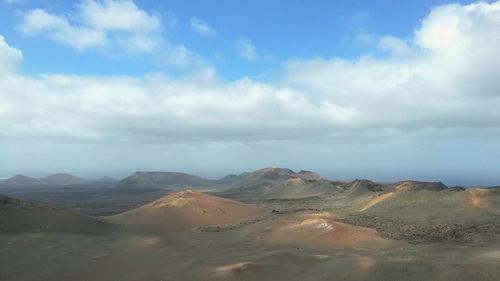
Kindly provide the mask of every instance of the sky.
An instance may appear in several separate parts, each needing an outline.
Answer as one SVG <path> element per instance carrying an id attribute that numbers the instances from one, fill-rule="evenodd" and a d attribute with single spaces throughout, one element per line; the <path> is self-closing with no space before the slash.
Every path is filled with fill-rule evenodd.
<path id="1" fill-rule="evenodd" d="M 364 178 L 385 182 L 407 179 L 444 182 L 449 185 L 500 186 L 500 1 L 405 1 L 405 6 L 399 1 L 228 1 L 122 1 L 100 0 L 66 1 L 0 0 L 0 178 L 19 174 L 42 176 L 57 172 L 66 172 L 85 177 L 110 176 L 120 178 L 138 170 L 183 171 L 211 178 L 267 167 L 285 167 L 297 170 L 312 170 L 327 178 L 341 180 Z"/>

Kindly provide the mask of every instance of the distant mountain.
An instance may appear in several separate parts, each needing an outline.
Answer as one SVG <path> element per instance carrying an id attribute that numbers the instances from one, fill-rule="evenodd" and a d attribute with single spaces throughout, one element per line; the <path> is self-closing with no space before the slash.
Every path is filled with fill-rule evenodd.
<path id="1" fill-rule="evenodd" d="M 452 190 L 440 182 L 424 182 L 408 180 L 398 182 L 391 184 L 380 184 L 364 179 L 357 179 L 351 182 L 345 182 L 331 181 L 323 178 L 313 172 L 307 171 L 301 171 L 297 173 L 289 169 L 277 168 L 264 168 L 249 174 L 239 180 L 225 186 L 225 190 L 217 193 L 222 196 L 244 199 L 296 199 L 308 197 L 315 197 L 328 194 L 333 196 L 338 195 L 355 197 L 360 196 L 372 196 L 377 193 L 384 192 L 421 191 L 441 191 L 445 190 L 454 191 L 461 191 L 457 188 Z"/>
<path id="2" fill-rule="evenodd" d="M 245 172 L 238 175 L 233 175 L 235 174 L 228 175 L 218 180 L 218 183 L 223 184 L 231 184 L 239 181 L 244 179 L 245 178 L 251 174 L 247 172 Z"/>
<path id="3" fill-rule="evenodd" d="M 301 171 L 297 173 L 289 169 L 279 168 L 264 168 L 250 173 L 238 181 L 226 186 L 224 191 L 220 192 L 221 195 L 237 198 L 270 199 L 294 199 L 318 196 L 328 193 L 332 193 L 339 192 L 335 182 L 329 181 L 314 173 L 309 171 Z"/>
<path id="4" fill-rule="evenodd" d="M 22 175 L 16 175 L 6 180 L 5 180 L 1 183 L 2 185 L 17 186 L 36 185 L 38 185 L 42 183 L 40 179 L 38 179 Z"/>
<path id="5" fill-rule="evenodd" d="M 257 188 L 271 184 L 284 180 L 292 178 L 298 178 L 299 176 L 293 171 L 289 169 L 277 168 L 264 168 L 255 171 L 249 174 L 245 177 L 238 181 L 233 184 L 240 188 Z"/>
<path id="6" fill-rule="evenodd" d="M 112 183 L 117 181 L 113 179 L 108 177 L 96 179 L 86 179 L 75 176 L 65 173 L 55 173 L 42 178 L 35 178 L 22 175 L 17 175 L 10 178 L 0 181 L 0 185 L 5 186 L 50 186 L 73 185 L 85 184 L 100 183 Z"/>
<path id="7" fill-rule="evenodd" d="M 167 172 L 137 172 L 117 183 L 114 188 L 123 189 L 174 189 L 204 187 L 219 187 L 225 190 L 235 189 L 235 193 L 239 193 L 243 190 L 247 193 L 255 194 L 256 198 L 299 198 L 319 195 L 332 189 L 332 184 L 313 172 L 307 171 L 301 171 L 297 173 L 289 169 L 277 168 L 263 168 L 250 173 L 246 172 L 238 175 L 229 175 L 217 180 L 211 180 L 183 173 Z"/>
<path id="8" fill-rule="evenodd" d="M 81 178 L 65 173 L 55 173 L 57 174 L 53 174 L 39 180 L 44 184 L 49 185 L 62 185 L 79 184 L 83 183 L 88 182 L 88 180 Z"/>
<path id="9" fill-rule="evenodd" d="M 176 189 L 190 187 L 206 187 L 215 185 L 218 181 L 205 179 L 200 177 L 184 173 L 170 172 L 149 172 L 141 171 L 133 174 L 118 182 L 115 186 L 115 188 L 122 189 Z"/>

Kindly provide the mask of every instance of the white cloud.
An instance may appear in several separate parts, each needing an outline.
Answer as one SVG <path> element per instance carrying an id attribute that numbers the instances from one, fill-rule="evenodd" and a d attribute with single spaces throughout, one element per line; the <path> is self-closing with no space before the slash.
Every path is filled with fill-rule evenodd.
<path id="1" fill-rule="evenodd" d="M 5 0 L 3 1 L 9 4 L 17 4 L 24 3 L 25 0 Z"/>
<path id="2" fill-rule="evenodd" d="M 378 47 L 383 50 L 389 52 L 390 55 L 396 57 L 403 57 L 408 55 L 412 53 L 411 47 L 409 45 L 406 41 L 392 36 L 383 36 L 378 42 Z"/>
<path id="3" fill-rule="evenodd" d="M 500 113 L 493 108 L 500 105 L 499 88 L 500 90 L 500 58 L 496 53 L 500 46 L 500 1 L 490 4 L 484 3 L 461 6 L 456 4 L 437 7 L 422 21 L 422 25 L 415 31 L 414 46 L 406 46 L 406 40 L 391 37 L 392 45 L 389 49 L 394 52 L 402 50 L 409 55 L 402 58 L 378 58 L 366 55 L 354 60 L 346 60 L 339 58 L 319 58 L 304 60 L 291 60 L 285 64 L 284 83 L 305 89 L 321 100 L 351 110 L 352 115 L 349 123 L 351 127 L 367 128 L 373 127 L 391 127 L 406 130 L 433 128 L 437 131 L 453 128 L 481 128 L 490 127 L 497 131 L 500 125 L 496 120 L 500 120 Z"/>
<path id="4" fill-rule="evenodd" d="M 156 15 L 151 15 L 137 7 L 133 1 L 117 1 L 107 0 L 103 2 L 99 2 L 91 0 L 87 0 L 80 4 L 82 20 L 88 25 L 98 30 L 111 31 L 119 31 L 136 34 L 139 33 L 143 33 L 156 32 L 160 27 L 160 18 Z"/>
<path id="5" fill-rule="evenodd" d="M 252 62 L 258 60 L 259 57 L 256 51 L 256 49 L 251 40 L 250 40 L 246 38 L 241 38 L 235 42 L 235 45 L 237 53 L 243 58 L 248 61 Z"/>
<path id="6" fill-rule="evenodd" d="M 22 52 L 18 49 L 9 46 L 5 41 L 4 37 L 0 34 L 0 75 L 3 73 L 8 73 L 17 72 L 20 67 L 22 59 Z"/>
<path id="7" fill-rule="evenodd" d="M 87 0 L 78 4 L 76 14 L 71 16 L 51 14 L 41 9 L 33 9 L 24 13 L 22 23 L 17 27 L 24 35 L 45 37 L 55 42 L 80 50 L 95 48 L 100 49 L 125 49 L 129 51 L 152 52 L 160 43 L 161 39 L 159 35 L 161 25 L 159 16 L 148 13 L 138 8 L 133 1 L 119 1 L 105 0 L 101 1 Z"/>
<path id="8" fill-rule="evenodd" d="M 377 57 L 367 54 L 355 59 L 329 58 L 291 59 L 286 62 L 276 80 L 266 83 L 248 79 L 225 81 L 219 78 L 213 69 L 205 68 L 196 75 L 174 78 L 158 74 L 150 74 L 140 78 L 57 75 L 44 75 L 32 78 L 14 74 L 10 79 L 0 78 L 0 137 L 34 139 L 39 138 L 116 140 L 141 143 L 150 142 L 228 141 L 300 140 L 310 138 L 329 139 L 339 137 L 357 140 L 367 136 L 393 138 L 420 135 L 441 135 L 462 136 L 484 134 L 500 136 L 500 79 L 500 57 L 498 53 L 500 46 L 500 2 L 465 5 L 446 5 L 433 9 L 416 30 L 413 38 L 382 37 L 380 45 L 393 54 L 405 53 L 404 56 Z M 255 49 L 243 39 L 243 55 L 250 59 L 257 59 Z M 188 50 L 179 47 L 170 58 L 191 57 Z M 20 59 L 15 59 L 3 65 L 16 65 Z M 444 41 L 438 34 L 444 33 L 449 35 Z M 13 50 L 5 44 L 0 50 Z"/>
<path id="9" fill-rule="evenodd" d="M 88 27 L 80 26 L 74 26 L 70 24 L 67 18 L 63 16 L 58 16 L 50 14 L 40 9 L 29 10 L 24 16 L 23 24 L 19 26 L 19 29 L 23 34 L 33 36 L 46 36 L 50 39 L 58 43 L 67 45 L 73 48 L 80 50 L 88 48 L 103 47 L 109 44 L 109 39 L 104 31 L 92 29 Z"/>
<path id="10" fill-rule="evenodd" d="M 196 17 L 192 17 L 191 19 L 190 17 L 190 24 L 191 28 L 199 34 L 203 36 L 212 36 L 216 34 L 216 32 L 209 24 L 202 20 Z"/>
<path id="11" fill-rule="evenodd" d="M 77 5 L 75 13 L 67 15 L 55 15 L 41 9 L 35 9 L 24 12 L 21 24 L 17 27 L 19 31 L 26 35 L 46 38 L 59 44 L 67 46 L 80 51 L 91 50 L 98 50 L 109 56 L 116 57 L 133 54 L 146 54 L 154 58 L 155 62 L 161 65 L 189 70 L 202 68 L 206 67 L 206 60 L 183 45 L 174 44 L 161 35 L 162 27 L 162 20 L 159 15 L 148 13 L 140 8 L 131 0 L 118 1 L 108 0 L 84 0 Z M 165 14 L 164 18 L 169 29 L 177 25 L 175 16 Z"/>

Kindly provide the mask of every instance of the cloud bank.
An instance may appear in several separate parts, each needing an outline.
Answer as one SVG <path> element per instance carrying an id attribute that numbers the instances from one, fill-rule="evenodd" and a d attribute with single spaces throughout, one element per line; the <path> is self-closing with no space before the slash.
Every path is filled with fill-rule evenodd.
<path id="1" fill-rule="evenodd" d="M 436 7 L 422 21 L 411 38 L 399 38 L 388 35 L 380 36 L 375 45 L 384 56 L 366 54 L 351 60 L 336 57 L 292 58 L 286 61 L 272 81 L 264 82 L 248 78 L 230 81 L 220 78 L 212 67 L 205 68 L 179 78 L 152 72 L 141 77 L 101 77 L 59 74 L 41 74 L 30 78 L 19 71 L 23 53 L 0 37 L 0 138 L 4 140 L 117 141 L 140 144 L 151 143 L 219 142 L 303 141 L 313 139 L 325 141 L 334 139 L 401 138 L 408 136 L 458 136 L 481 135 L 500 136 L 500 55 L 500 2 L 463 5 L 453 4 Z M 36 9 L 27 13 L 21 29 L 25 33 L 48 38 L 77 49 L 96 48 L 113 45 L 146 51 L 155 44 L 148 36 L 161 28 L 158 17 L 139 11 L 132 2 L 102 2 L 86 1 L 81 5 L 77 21 Z M 108 12 L 117 10 L 131 14 L 127 22 L 111 21 Z M 174 60 L 190 50 L 181 48 L 170 57 Z M 137 38 L 141 43 L 133 43 Z"/>
<path id="2" fill-rule="evenodd" d="M 2 72 L 6 73 L 10 73 L 19 71 L 22 59 L 22 52 L 18 49 L 9 46 L 5 40 L 3 36 L 0 35 L 0 75 Z"/>

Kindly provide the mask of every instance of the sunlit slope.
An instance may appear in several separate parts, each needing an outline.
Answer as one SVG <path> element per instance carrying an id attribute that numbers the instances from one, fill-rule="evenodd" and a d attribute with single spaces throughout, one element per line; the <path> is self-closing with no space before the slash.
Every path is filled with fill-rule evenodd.
<path id="1" fill-rule="evenodd" d="M 265 212 L 255 206 L 228 199 L 222 198 L 191 190 L 185 190 L 173 193 L 170 193 L 159 199 L 133 210 L 128 211 L 124 213 L 109 217 L 110 220 L 117 223 L 128 225 L 140 225 L 157 227 L 167 231 L 182 230 L 188 229 L 199 226 L 219 224 L 234 223 L 258 217 Z"/>
<path id="2" fill-rule="evenodd" d="M 468 189 L 466 190 L 456 190 L 430 191 L 426 190 L 414 191 L 400 191 L 382 192 L 371 195 L 370 199 L 359 206 L 359 212 L 381 216 L 388 218 L 395 218 L 418 222 L 435 223 L 445 223 L 449 222 L 465 224 L 465 225 L 497 221 L 500 217 L 500 189 Z"/>

